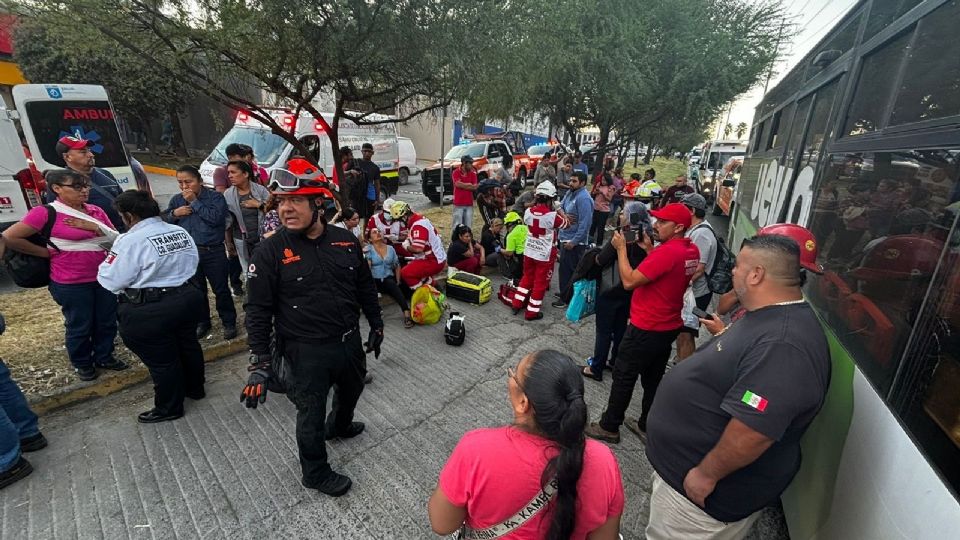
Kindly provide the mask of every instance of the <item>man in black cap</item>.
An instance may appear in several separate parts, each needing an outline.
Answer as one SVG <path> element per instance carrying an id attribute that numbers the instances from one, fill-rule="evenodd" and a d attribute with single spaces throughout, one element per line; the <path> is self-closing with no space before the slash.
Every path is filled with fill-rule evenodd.
<path id="1" fill-rule="evenodd" d="M 357 208 L 365 221 L 374 214 L 377 209 L 380 200 L 381 186 L 381 172 L 379 166 L 371 160 L 374 154 L 374 149 L 372 144 L 368 142 L 362 145 L 361 150 L 362 158 L 358 165 L 364 173 L 367 180 L 366 197 L 364 208 Z"/>
<path id="2" fill-rule="evenodd" d="M 119 214 L 113 206 L 114 199 L 123 191 L 115 177 L 108 171 L 95 167 L 95 158 L 91 148 L 94 142 L 73 136 L 63 136 L 56 143 L 56 153 L 63 158 L 66 168 L 79 174 L 92 184 L 92 188 L 89 195 L 88 203 L 99 207 L 106 213 L 115 229 L 123 233 L 126 228 Z M 46 196 L 47 203 L 55 200 L 56 196 L 48 189 Z"/>

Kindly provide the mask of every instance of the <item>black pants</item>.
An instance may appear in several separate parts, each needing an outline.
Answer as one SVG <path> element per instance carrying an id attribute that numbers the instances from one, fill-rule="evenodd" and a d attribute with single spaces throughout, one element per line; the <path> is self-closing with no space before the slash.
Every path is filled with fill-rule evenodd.
<path id="1" fill-rule="evenodd" d="M 363 381 L 366 375 L 366 362 L 358 329 L 344 342 L 320 344 L 284 339 L 284 355 L 289 365 L 289 377 L 287 381 L 287 396 L 297 409 L 296 428 L 297 441 L 304 485 L 314 485 L 322 481 L 332 472 L 327 460 L 325 436 L 326 429 L 337 432 L 346 431 L 353 420 L 354 410 L 364 387 Z M 328 418 L 326 411 L 327 393 L 335 386 L 332 409 Z"/>
<path id="2" fill-rule="evenodd" d="M 243 291 L 243 282 L 241 279 L 241 275 L 244 269 L 242 269 L 239 257 L 236 255 L 228 257 L 227 261 L 228 269 L 228 274 L 230 285 L 234 291 Z"/>
<path id="3" fill-rule="evenodd" d="M 559 255 L 560 254 L 558 283 L 560 291 L 564 291 L 571 284 L 570 282 L 573 275 L 579 262 L 586 250 L 586 245 L 577 245 L 567 251 L 563 246 L 564 242 L 560 241 Z"/>
<path id="4" fill-rule="evenodd" d="M 663 332 L 646 331 L 629 324 L 620 346 L 613 372 L 613 381 L 607 407 L 600 420 L 600 426 L 607 431 L 619 431 L 619 427 L 623 422 L 636 384 L 639 377 L 643 389 L 642 410 L 640 417 L 641 427 L 644 426 L 658 386 L 665 372 L 666 365 L 670 356 L 672 344 L 678 334 L 679 329 Z"/>
<path id="5" fill-rule="evenodd" d="M 376 287 L 381 294 L 385 294 L 394 299 L 404 312 L 409 311 L 409 304 L 402 290 L 394 277 L 390 276 L 384 279 L 375 279 Z"/>
<path id="6" fill-rule="evenodd" d="M 610 212 L 603 212 L 598 210 L 594 210 L 589 236 L 594 238 L 594 241 L 597 246 L 602 246 L 604 242 L 605 229 Z"/>
<path id="7" fill-rule="evenodd" d="M 237 315 L 228 284 L 228 260 L 223 245 L 207 247 L 198 246 L 199 256 L 199 262 L 196 274 L 193 279 L 201 288 L 204 299 L 199 316 L 199 322 L 209 324 L 211 319 L 209 303 L 206 298 L 208 281 L 215 295 L 216 309 L 220 319 L 224 326 L 236 326 Z"/>
<path id="8" fill-rule="evenodd" d="M 158 301 L 136 304 L 124 302 L 119 305 L 118 310 L 120 328 L 119 333 L 125 345 L 138 356 L 147 367 L 154 384 L 154 407 L 161 414 L 182 414 L 184 395 L 202 395 L 204 384 L 204 361 L 202 349 L 196 335 L 197 318 L 206 299 L 196 286 L 187 285 L 178 289 L 165 293 Z"/>

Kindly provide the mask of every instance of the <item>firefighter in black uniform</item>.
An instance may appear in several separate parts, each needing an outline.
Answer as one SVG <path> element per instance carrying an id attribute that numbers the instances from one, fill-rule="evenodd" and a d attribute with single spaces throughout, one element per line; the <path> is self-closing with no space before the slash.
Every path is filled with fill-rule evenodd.
<path id="1" fill-rule="evenodd" d="M 332 496 L 344 495 L 352 485 L 350 478 L 333 471 L 327 461 L 325 440 L 354 437 L 363 432 L 365 424 L 353 421 L 354 409 L 363 389 L 366 372 L 365 350 L 360 337 L 359 318 L 361 310 L 371 325 L 366 346 L 378 356 L 383 338 L 383 323 L 375 284 L 357 238 L 347 230 L 328 226 L 322 212 L 324 199 L 334 199 L 324 179 L 302 180 L 284 171 L 275 171 L 270 191 L 279 198 L 278 212 L 283 227 L 259 244 L 249 267 L 248 293 L 245 305 L 248 342 L 251 350 L 249 379 L 240 400 L 252 408 L 265 401 L 268 383 L 280 382 L 297 409 L 296 430 L 303 485 Z M 282 371 L 271 356 L 271 332 L 276 334 L 276 350 L 282 358 Z M 325 420 L 327 395 L 332 386 L 335 392 L 331 412 Z"/>

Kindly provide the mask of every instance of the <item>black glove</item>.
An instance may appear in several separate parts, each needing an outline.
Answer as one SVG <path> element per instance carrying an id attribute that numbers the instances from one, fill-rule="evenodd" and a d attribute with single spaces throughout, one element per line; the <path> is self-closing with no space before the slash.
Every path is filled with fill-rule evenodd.
<path id="1" fill-rule="evenodd" d="M 245 403 L 247 408 L 255 408 L 266 401 L 267 393 L 267 383 L 273 376 L 269 354 L 262 355 L 251 355 L 251 365 L 247 368 L 250 373 L 247 383 L 242 392 L 240 399 L 241 403 Z"/>
<path id="2" fill-rule="evenodd" d="M 365 353 L 369 353 L 373 351 L 376 359 L 378 359 L 381 352 L 381 346 L 384 340 L 383 327 L 371 327 L 365 347 Z"/>

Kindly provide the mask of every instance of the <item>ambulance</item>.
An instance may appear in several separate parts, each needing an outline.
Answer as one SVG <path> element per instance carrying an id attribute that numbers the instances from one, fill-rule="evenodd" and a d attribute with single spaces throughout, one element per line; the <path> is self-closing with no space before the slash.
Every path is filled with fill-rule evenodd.
<path id="1" fill-rule="evenodd" d="M 213 174 L 216 168 L 227 164 L 226 147 L 234 143 L 249 145 L 253 150 L 257 163 L 269 171 L 284 167 L 291 158 L 296 157 L 297 149 L 283 138 L 276 134 L 268 127 L 245 112 L 238 112 L 234 125 L 199 167 L 204 183 L 210 187 L 214 186 Z M 399 156 L 396 124 L 390 123 L 367 125 L 359 125 L 346 118 L 341 118 L 338 127 L 339 147 L 348 146 L 354 151 L 354 157 L 359 159 L 362 144 L 368 142 L 375 146 L 373 160 L 380 168 L 382 178 L 396 177 L 399 169 Z M 306 147 L 325 173 L 331 176 L 334 164 L 334 154 L 328 137 L 312 114 L 303 112 L 297 117 L 294 112 L 286 109 L 270 110 L 270 115 L 279 125 L 292 132 Z M 388 115 L 370 114 L 365 118 L 370 121 L 391 120 Z M 333 122 L 333 113 L 321 113 L 328 124 Z"/>
<path id="2" fill-rule="evenodd" d="M 13 87 L 14 111 L 0 103 L 0 231 L 20 220 L 31 207 L 42 204 L 45 185 L 42 174 L 53 169 L 60 169 L 65 166 L 62 157 L 55 152 L 56 141 L 63 136 L 71 135 L 93 141 L 91 149 L 95 155 L 96 166 L 113 174 L 122 189 L 150 189 L 138 184 L 133 173 L 109 98 L 105 89 L 97 85 L 22 84 Z"/>

